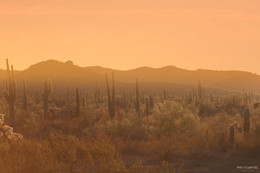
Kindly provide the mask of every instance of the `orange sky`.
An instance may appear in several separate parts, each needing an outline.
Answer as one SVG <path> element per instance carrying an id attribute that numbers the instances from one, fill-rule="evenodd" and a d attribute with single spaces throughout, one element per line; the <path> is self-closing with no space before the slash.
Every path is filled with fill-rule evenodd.
<path id="1" fill-rule="evenodd" d="M 14 64 L 16 69 L 24 69 L 34 63 L 48 59 L 55 59 L 63 61 L 70 59 L 80 66 L 100 65 L 106 67 L 121 69 L 128 69 L 143 66 L 159 67 L 167 65 L 173 65 L 184 68 L 191 69 L 203 68 L 210 69 L 233 69 L 250 71 L 260 74 L 260 0 L 218 0 L 213 2 L 209 0 L 111 0 L 0 0 L 0 68 L 5 67 L 5 58 L 9 58 L 10 63 Z"/>

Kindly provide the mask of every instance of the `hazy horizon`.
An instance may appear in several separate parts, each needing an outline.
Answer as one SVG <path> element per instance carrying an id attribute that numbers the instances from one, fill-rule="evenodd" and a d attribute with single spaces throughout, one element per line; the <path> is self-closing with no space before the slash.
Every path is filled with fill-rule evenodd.
<path id="1" fill-rule="evenodd" d="M 90 65 L 84 66 L 80 64 L 76 64 L 73 60 L 69 59 L 65 60 L 65 61 L 54 59 L 48 59 L 34 63 L 29 65 L 24 69 L 17 69 L 10 59 L 9 58 L 9 63 L 10 65 L 14 65 L 14 70 L 23 71 L 29 68 L 30 68 L 30 66 L 43 62 L 47 61 L 51 61 L 51 60 L 60 62 L 64 63 L 68 61 L 72 61 L 74 63 L 72 64 L 81 67 L 79 68 L 92 67 L 96 67 L 94 66 L 101 67 L 107 69 L 117 70 L 122 71 L 134 70 L 140 68 L 146 67 L 156 69 L 158 69 L 166 67 L 175 67 L 179 69 L 189 70 L 190 71 L 203 70 L 220 71 L 234 71 L 249 72 L 258 75 L 260 74 L 253 72 L 244 70 L 234 69 L 211 69 L 205 68 L 189 69 L 177 66 L 173 64 L 166 65 L 162 66 L 154 67 L 145 65 L 131 68 L 125 69 L 116 68 L 108 67 L 100 65 Z M 6 64 L 2 63 L 1 64 L 0 69 L 5 70 L 6 70 Z M 4 59 L 0 62 L 6 62 L 6 59 Z"/>

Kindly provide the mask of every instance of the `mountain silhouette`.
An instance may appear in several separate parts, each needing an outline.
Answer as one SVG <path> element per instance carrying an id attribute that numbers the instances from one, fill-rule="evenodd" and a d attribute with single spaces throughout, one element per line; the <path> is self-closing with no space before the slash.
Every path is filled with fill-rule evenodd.
<path id="1" fill-rule="evenodd" d="M 94 85 L 94 83 L 103 81 L 104 77 L 89 69 L 84 68 L 74 65 L 72 61 L 68 61 L 64 63 L 54 60 L 48 60 L 33 65 L 31 66 L 27 69 L 17 74 L 16 77 L 18 80 L 25 79 L 29 85 L 32 84 L 37 84 L 41 83 L 45 80 L 49 80 L 53 81 L 56 85 L 75 86 L 85 85 L 86 83 L 90 85 Z"/>
<path id="2" fill-rule="evenodd" d="M 243 91 L 243 90 L 260 93 L 260 76 L 249 72 L 239 71 L 228 71 L 206 70 L 201 69 L 195 70 L 189 70 L 183 69 L 173 66 L 167 66 L 160 68 L 142 67 L 130 70 L 120 70 L 105 68 L 98 66 L 82 67 L 74 65 L 72 61 L 62 62 L 54 60 L 47 60 L 30 66 L 28 69 L 21 71 L 16 71 L 15 77 L 18 82 L 25 78 L 28 85 L 36 85 L 42 84 L 44 80 L 51 80 L 56 85 L 65 87 L 70 86 L 92 87 L 98 84 L 99 85 L 104 87 L 105 83 L 105 75 L 107 72 L 110 77 L 112 72 L 114 72 L 115 78 L 118 85 L 126 85 L 131 84 L 131 87 L 135 82 L 136 78 L 142 83 L 158 84 L 162 83 L 166 84 L 181 84 L 197 86 L 198 80 L 200 80 L 203 86 L 223 89 Z M 0 70 L 0 77 L 5 78 L 5 70 Z"/>

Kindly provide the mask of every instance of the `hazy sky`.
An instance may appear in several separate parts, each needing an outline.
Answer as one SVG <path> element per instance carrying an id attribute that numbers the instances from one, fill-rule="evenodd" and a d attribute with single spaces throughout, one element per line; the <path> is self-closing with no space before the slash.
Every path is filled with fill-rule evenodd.
<path id="1" fill-rule="evenodd" d="M 129 69 L 141 66 L 161 67 L 167 65 L 173 65 L 184 68 L 191 69 L 203 68 L 210 69 L 233 69 L 250 71 L 260 74 L 260 0 L 155 0 L 29 0 L 0 0 L 0 68 L 5 67 L 5 58 L 9 58 L 16 69 L 24 69 L 34 63 L 48 59 L 55 59 L 63 61 L 70 60 L 81 66 L 99 65 L 119 69 Z"/>

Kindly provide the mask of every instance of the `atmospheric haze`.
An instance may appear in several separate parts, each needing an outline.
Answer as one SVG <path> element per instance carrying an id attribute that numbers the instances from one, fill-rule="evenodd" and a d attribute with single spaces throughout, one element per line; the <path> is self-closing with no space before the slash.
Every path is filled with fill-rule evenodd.
<path id="1" fill-rule="evenodd" d="M 191 0 L 178 1 L 166 0 L 157 1 L 153 0 L 133 0 L 129 1 L 115 0 L 108 1 L 102 0 L 48 0 L 26 1 L 15 0 L 9 1 L 0 0 L 0 52 L 1 68 L 5 67 L 4 63 L 5 57 L 9 59 L 16 69 L 25 69 L 33 64 L 50 58 L 62 61 L 71 60 L 76 64 L 83 66 L 99 65 L 106 67 L 125 70 L 143 66 L 160 67 L 168 65 L 173 65 L 187 69 L 193 69 L 244 70 L 260 74 L 259 66 L 260 48 L 260 1 L 256 0 L 245 1 L 241 0 L 225 0 L 213 1 L 199 0 L 195 1 Z"/>

